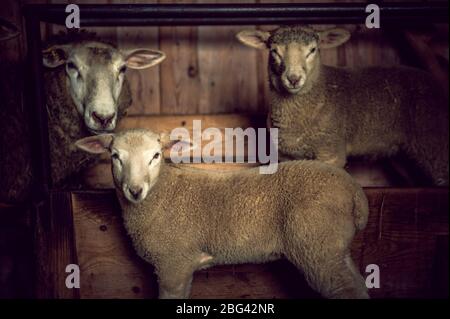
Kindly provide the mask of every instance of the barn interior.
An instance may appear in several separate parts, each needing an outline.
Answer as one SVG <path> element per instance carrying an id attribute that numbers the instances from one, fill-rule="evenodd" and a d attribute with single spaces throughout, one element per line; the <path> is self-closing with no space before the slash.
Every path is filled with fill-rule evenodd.
<path id="1" fill-rule="evenodd" d="M 156 298 L 158 290 L 152 267 L 137 256 L 124 229 L 111 175 L 109 159 L 105 157 L 101 162 L 75 178 L 82 181 L 83 186 L 50 189 L 46 200 L 13 204 L 0 202 L 0 298 L 66 298 L 70 299 L 117 298 Z M 182 126 L 192 132 L 193 120 L 202 120 L 202 128 L 265 128 L 268 108 L 267 52 L 246 48 L 236 40 L 236 33 L 245 28 L 272 30 L 276 25 L 256 25 L 125 26 L 85 27 L 105 40 L 116 44 L 120 49 L 151 48 L 166 52 L 166 61 L 146 70 L 127 70 L 132 96 L 132 104 L 127 115 L 119 124 L 118 130 L 140 127 L 159 132 Z M 375 264 L 381 268 L 381 287 L 369 291 L 371 298 L 448 298 L 448 187 L 430 187 L 413 164 L 401 156 L 371 160 L 364 158 L 351 159 L 345 168 L 363 187 L 369 201 L 370 214 L 367 228 L 358 234 L 352 246 L 352 255 L 361 273 L 366 274 L 366 265 Z M 447 98 L 449 86 L 448 12 L 445 21 L 427 21 L 415 24 L 398 22 L 380 29 L 368 29 L 362 24 L 339 24 L 351 32 L 351 40 L 337 48 L 321 51 L 322 64 L 353 68 L 406 65 L 429 71 Z M 285 260 L 260 265 L 253 264 L 218 266 L 196 272 L 192 286 L 192 298 L 317 298 L 300 273 Z M 25 80 L 27 76 L 27 41 L 23 6 L 30 4 L 69 4 L 63 0 L 7 0 L 2 2 L 0 17 L 17 27 L 18 34 L 0 43 L 0 64 L 15 68 L 16 72 L 1 75 L 1 88 L 2 112 L 21 111 L 24 115 L 24 125 L 28 125 Z M 120 4 L 183 4 L 192 3 L 223 4 L 231 1 L 211 0 L 160 0 L 142 1 L 98 0 L 94 1 L 77 1 L 78 4 L 93 3 L 101 5 Z M 81 289 L 67 289 L 65 285 L 67 264 L 79 264 L 82 284 Z M 188 164 L 207 170 L 237 170 L 259 165 L 251 163 L 232 163 L 212 164 Z M 67 28 L 58 24 L 39 23 L 42 42 Z M 247 0 L 234 3 L 259 5 L 274 2 L 267 0 Z M 317 28 L 326 28 L 337 24 L 313 24 Z M 292 1 L 276 2 L 302 4 L 313 1 Z M 0 141 L 13 139 L 12 135 L 3 134 Z M 320 1 L 332 5 L 345 1 Z M 37 134 L 30 129 L 29 135 Z"/>

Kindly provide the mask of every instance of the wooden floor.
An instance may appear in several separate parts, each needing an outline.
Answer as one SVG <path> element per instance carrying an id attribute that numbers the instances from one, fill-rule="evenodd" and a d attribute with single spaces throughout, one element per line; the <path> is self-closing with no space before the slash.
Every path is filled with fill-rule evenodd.
<path id="1" fill-rule="evenodd" d="M 376 264 L 380 267 L 381 281 L 381 288 L 369 290 L 372 298 L 427 298 L 448 296 L 448 189 L 413 189 L 369 188 L 364 189 L 370 201 L 370 218 L 367 228 L 357 236 L 352 246 L 352 254 L 363 275 L 368 264 Z M 79 292 L 80 298 L 149 298 L 157 296 L 157 289 L 151 266 L 141 260 L 137 257 L 123 228 L 118 204 L 112 191 L 84 191 L 71 193 L 71 200 L 73 207 L 74 229 L 78 264 L 80 265 L 82 286 Z M 192 298 L 313 298 L 318 296 L 308 288 L 302 277 L 295 268 L 285 261 L 278 261 L 262 265 L 253 265 L 221 266 L 197 272 L 194 279 L 192 289 Z"/>

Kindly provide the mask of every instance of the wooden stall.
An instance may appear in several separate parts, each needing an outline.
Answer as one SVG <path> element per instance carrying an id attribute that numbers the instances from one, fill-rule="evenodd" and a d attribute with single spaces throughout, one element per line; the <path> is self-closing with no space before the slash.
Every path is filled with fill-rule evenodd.
<path id="1" fill-rule="evenodd" d="M 4 232 L 0 239 L 0 297 L 73 298 L 152 298 L 157 296 L 157 287 L 152 267 L 141 260 L 134 251 L 123 227 L 118 203 L 113 190 L 109 165 L 106 161 L 85 172 L 86 189 L 51 190 L 49 200 L 32 212 L 27 205 L 16 207 L 0 204 L 0 229 L 19 229 L 14 235 Z M 267 58 L 264 52 L 247 48 L 236 41 L 235 34 L 247 26 L 191 27 L 98 27 L 89 29 L 124 49 L 139 47 L 159 49 L 166 53 L 167 60 L 156 67 L 139 71 L 129 70 L 126 75 L 130 81 L 133 100 L 128 117 L 123 120 L 119 129 L 138 127 L 167 131 L 176 127 L 192 128 L 192 120 L 201 119 L 203 127 L 231 128 L 264 127 L 268 101 Z M 370 213 L 368 227 L 357 236 L 352 246 L 352 255 L 364 276 L 367 265 L 378 264 L 381 274 L 381 287 L 369 290 L 372 298 L 448 298 L 448 188 L 425 188 L 417 175 L 401 157 L 368 163 L 360 160 L 351 161 L 346 169 L 363 185 L 370 204 Z M 430 71 L 448 96 L 448 24 L 430 25 L 418 28 L 369 30 L 359 25 L 345 25 L 352 33 L 352 40 L 336 49 L 323 51 L 322 60 L 326 65 L 357 67 L 407 64 Z M 197 272 L 193 281 L 192 298 L 317 298 L 296 269 L 284 260 L 261 265 L 220 266 Z M 24 33 L 20 37 L 0 44 L 0 63 L 24 63 L 26 49 Z M 27 3 L 71 3 L 58 0 L 3 1 L 0 15 L 23 29 L 21 6 Z M 67 289 L 65 285 L 67 264 L 79 264 L 81 272 L 81 289 Z M 164 0 L 138 1 L 98 0 L 94 3 L 226 3 L 231 1 L 214 0 L 182 1 Z M 207 169 L 244 169 L 255 164 L 192 164 Z M 55 25 L 40 24 L 44 39 L 64 29 Z M 20 243 L 21 252 L 9 248 L 7 243 L 13 239 Z M 247 0 L 238 2 L 253 3 L 274 2 L 263 0 Z M 252 26 L 252 28 L 270 29 L 274 26 Z M 11 264 L 20 267 L 12 271 Z M 80 4 L 93 1 L 76 1 Z M 289 1 L 299 3 L 312 1 Z"/>

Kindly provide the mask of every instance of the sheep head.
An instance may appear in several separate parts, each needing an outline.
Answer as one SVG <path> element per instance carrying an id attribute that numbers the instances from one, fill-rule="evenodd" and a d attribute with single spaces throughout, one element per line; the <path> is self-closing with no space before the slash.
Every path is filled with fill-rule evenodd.
<path id="1" fill-rule="evenodd" d="M 135 129 L 113 134 L 104 134 L 87 137 L 79 140 L 74 144 L 80 149 L 93 154 L 100 154 L 106 152 L 110 152 L 112 164 L 112 171 L 114 182 L 117 188 L 130 203 L 140 203 L 145 199 L 149 191 L 155 184 L 158 178 L 163 162 L 163 154 L 164 150 L 169 149 L 181 140 L 170 140 L 169 134 L 163 133 L 159 134 L 149 130 L 139 129 Z"/>
<path id="2" fill-rule="evenodd" d="M 323 49 L 335 47 L 347 41 L 350 37 L 350 33 L 346 29 L 335 28 L 322 31 L 317 31 L 309 27 L 301 26 L 293 27 L 281 27 L 273 31 L 268 32 L 257 30 L 245 30 L 238 33 L 237 36 L 238 40 L 248 46 L 259 49 L 267 49 L 270 51 L 269 58 L 269 71 L 271 84 L 274 89 L 282 93 L 295 94 L 302 92 L 304 87 L 317 72 L 320 61 L 319 48 Z"/>
<path id="3" fill-rule="evenodd" d="M 109 44 L 93 41 L 69 44 L 55 45 L 43 51 L 43 64 L 49 68 L 65 67 L 67 90 L 73 101 L 88 130 L 95 134 L 99 134 L 112 131 L 116 126 L 119 103 L 119 97 L 122 90 L 125 72 L 127 68 L 134 69 L 143 69 L 156 65 L 164 60 L 165 54 L 157 50 L 141 49 L 126 51 L 121 51 Z"/>

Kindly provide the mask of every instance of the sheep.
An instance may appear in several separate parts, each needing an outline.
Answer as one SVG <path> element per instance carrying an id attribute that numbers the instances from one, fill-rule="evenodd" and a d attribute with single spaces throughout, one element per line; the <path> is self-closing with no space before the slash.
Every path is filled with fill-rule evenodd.
<path id="1" fill-rule="evenodd" d="M 177 141 L 170 140 L 168 134 L 158 134 L 148 130 L 134 129 L 112 134 L 105 134 L 85 138 L 76 142 L 76 146 L 89 153 L 98 154 L 110 151 L 112 162 L 112 172 L 121 208 L 125 227 L 139 256 L 154 266 L 158 277 L 160 298 L 188 298 L 193 272 L 213 265 L 264 262 L 285 257 L 301 270 L 312 287 L 327 298 L 368 298 L 367 289 L 350 256 L 349 247 L 355 233 L 366 226 L 368 215 L 368 203 L 363 191 L 344 170 L 318 161 L 291 161 L 281 163 L 275 174 L 259 174 L 258 167 L 237 171 L 215 172 L 164 162 L 161 155 Z"/>
<path id="2" fill-rule="evenodd" d="M 269 102 L 271 110 L 268 119 L 268 126 L 279 127 L 279 144 L 280 156 L 286 159 L 316 159 L 340 167 L 344 167 L 349 156 L 362 156 L 368 158 L 391 156 L 401 151 L 417 164 L 435 185 L 448 185 L 449 168 L 448 161 L 448 108 L 444 97 L 428 74 L 420 70 L 407 67 L 376 67 L 356 69 L 340 68 L 322 65 L 320 61 L 320 50 L 337 46 L 347 41 L 350 37 L 349 31 L 338 28 L 330 29 L 319 32 L 305 26 L 289 26 L 278 28 L 271 32 L 256 30 L 241 31 L 236 37 L 243 43 L 254 48 L 269 50 L 268 72 L 270 85 Z"/>
<path id="3" fill-rule="evenodd" d="M 94 157 L 78 151 L 74 144 L 76 140 L 89 135 L 113 131 L 117 123 L 125 114 L 132 101 L 129 84 L 125 77 L 126 68 L 141 69 L 153 66 L 163 61 L 165 57 L 165 53 L 155 50 L 143 49 L 120 51 L 113 45 L 97 39 L 96 34 L 85 32 L 56 35 L 45 47 L 43 51 L 43 63 L 46 68 L 44 76 L 45 84 L 46 108 L 48 117 L 49 139 L 52 181 L 55 186 L 62 187 L 69 184 L 69 181 L 81 171 L 94 163 Z M 31 164 L 27 163 L 19 172 L 13 168 L 15 163 L 24 161 L 25 151 L 12 153 L 7 151 L 9 158 L 3 161 L 7 176 L 1 188 L 6 190 L 6 194 L 1 194 L 0 200 L 11 202 L 26 200 L 30 193 L 30 186 L 32 179 Z M 8 138 L 21 130 L 20 125 L 24 125 L 24 116 L 19 120 L 11 121 Z"/>

